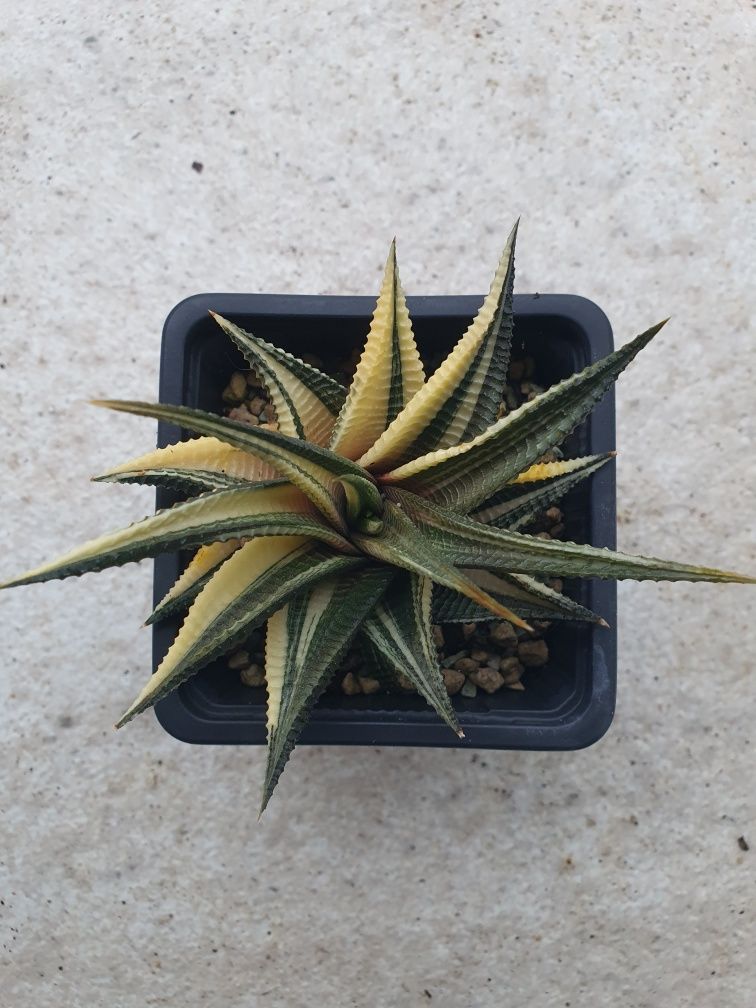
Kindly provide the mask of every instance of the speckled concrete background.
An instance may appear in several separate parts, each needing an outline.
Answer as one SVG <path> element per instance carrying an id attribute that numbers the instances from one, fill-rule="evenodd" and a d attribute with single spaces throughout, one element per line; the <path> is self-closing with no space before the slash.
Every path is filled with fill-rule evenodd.
<path id="1" fill-rule="evenodd" d="M 1 353 L 3 576 L 151 508 L 151 492 L 89 485 L 87 477 L 152 440 L 149 422 L 99 414 L 82 404 L 89 394 L 149 397 L 155 393 L 161 323 L 172 303 L 198 290 L 372 293 L 389 238 L 397 233 L 406 286 L 415 293 L 482 291 L 513 217 L 522 213 L 517 289 L 580 292 L 606 308 L 620 342 L 666 314 L 674 320 L 619 387 L 621 546 L 753 570 L 756 566 L 754 440 L 754 109 L 756 12 L 751 3 L 553 3 L 403 3 L 66 3 L 6 4 L 2 33 Z M 138 629 L 151 600 L 149 564 L 76 581 L 25 589 L 2 597 L 1 1001 L 10 1008 L 77 1006 L 424 1006 L 748 1006 L 753 1004 L 756 859 L 753 592 L 735 587 L 630 585 L 621 589 L 621 679 L 617 722 L 592 750 L 568 755 L 311 749 L 298 752 L 263 823 L 255 823 L 262 751 L 190 748 L 169 739 L 149 716 L 115 736 L 109 726 L 149 672 L 149 635 Z"/>

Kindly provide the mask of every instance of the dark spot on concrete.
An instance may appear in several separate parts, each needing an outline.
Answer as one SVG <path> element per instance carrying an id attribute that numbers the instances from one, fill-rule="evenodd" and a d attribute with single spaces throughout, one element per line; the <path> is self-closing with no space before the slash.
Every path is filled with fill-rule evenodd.
<path id="1" fill-rule="evenodd" d="M 193 161 L 191 166 L 194 171 L 198 173 L 198 174 L 202 172 L 204 167 L 203 163 L 197 161 Z"/>
<path id="2" fill-rule="evenodd" d="M 84 39 L 84 44 L 87 45 L 91 45 L 97 42 L 97 40 L 96 36 L 89 36 Z"/>
<path id="3" fill-rule="evenodd" d="M 72 716 L 68 715 L 61 715 L 58 719 L 58 723 L 60 727 L 65 728 L 69 728 L 73 726 L 74 722 Z"/>
<path id="4" fill-rule="evenodd" d="M 737 842 L 740 849 L 745 852 L 749 850 L 750 848 L 748 843 L 743 835 L 738 837 Z"/>

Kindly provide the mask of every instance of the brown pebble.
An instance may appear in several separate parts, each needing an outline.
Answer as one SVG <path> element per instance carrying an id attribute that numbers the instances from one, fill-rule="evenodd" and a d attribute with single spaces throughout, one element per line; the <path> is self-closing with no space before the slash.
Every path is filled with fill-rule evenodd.
<path id="1" fill-rule="evenodd" d="M 547 586 L 551 588 L 555 591 L 560 593 L 563 592 L 563 583 L 562 579 L 558 578 L 551 578 L 546 581 Z"/>
<path id="2" fill-rule="evenodd" d="M 487 666 L 497 670 L 499 669 L 502 659 L 501 655 L 489 654 L 486 659 L 484 663 Z"/>
<path id="3" fill-rule="evenodd" d="M 257 417 L 252 414 L 247 410 L 246 406 L 242 405 L 231 409 L 228 414 L 228 418 L 252 426 L 256 426 L 259 422 Z"/>
<path id="4" fill-rule="evenodd" d="M 516 632 L 514 626 L 510 623 L 506 621 L 493 623 L 490 630 L 490 640 L 499 645 L 505 644 L 511 642 L 516 642 L 517 638 Z"/>
<path id="5" fill-rule="evenodd" d="M 253 664 L 240 672 L 240 678 L 242 683 L 249 687 L 259 687 L 265 685 L 265 677 L 263 669 L 259 664 Z"/>
<path id="6" fill-rule="evenodd" d="M 365 676 L 359 676 L 358 674 L 357 678 L 359 685 L 363 694 L 369 695 L 378 692 L 381 687 L 380 681 L 374 678 Z"/>
<path id="7" fill-rule="evenodd" d="M 488 657 L 488 652 L 485 650 L 479 648 L 475 648 L 470 652 L 470 656 L 472 659 L 480 664 L 486 664 Z"/>
<path id="8" fill-rule="evenodd" d="M 260 396 L 255 396 L 247 401 L 247 407 L 250 412 L 257 416 L 259 416 L 262 411 L 267 404 L 266 400 Z"/>
<path id="9" fill-rule="evenodd" d="M 550 528 L 550 533 L 553 538 L 558 538 L 563 535 L 566 526 L 562 523 L 558 523 Z"/>
<path id="10" fill-rule="evenodd" d="M 466 623 L 462 625 L 462 629 L 463 635 L 466 640 L 473 636 L 476 631 L 477 627 L 477 623 Z"/>
<path id="11" fill-rule="evenodd" d="M 546 664 L 549 656 L 548 646 L 545 640 L 538 639 L 536 640 L 522 640 L 518 646 L 518 656 L 523 665 L 527 667 L 540 667 Z"/>
<path id="12" fill-rule="evenodd" d="M 466 674 L 469 674 L 474 671 L 479 667 L 479 663 L 470 657 L 466 657 L 460 659 L 454 663 L 454 668 Z"/>
<path id="13" fill-rule="evenodd" d="M 544 540 L 550 540 L 552 537 L 550 533 L 544 531 L 536 533 L 535 537 Z"/>
<path id="14" fill-rule="evenodd" d="M 443 668 L 441 672 L 448 695 L 453 696 L 460 691 L 465 682 L 465 675 L 460 671 L 453 669 Z"/>
<path id="15" fill-rule="evenodd" d="M 348 672 L 343 678 L 341 686 L 343 692 L 347 695 L 356 695 L 362 692 L 359 682 L 352 672 Z"/>
<path id="16" fill-rule="evenodd" d="M 396 676 L 397 685 L 402 689 L 408 691 L 415 691 L 415 687 L 411 680 L 403 673 L 399 672 Z"/>
<path id="17" fill-rule="evenodd" d="M 238 650 L 230 655 L 227 661 L 228 667 L 235 670 L 245 668 L 250 665 L 250 658 L 249 653 L 245 650 Z"/>
<path id="18" fill-rule="evenodd" d="M 524 671 L 523 666 L 517 657 L 509 657 L 502 660 L 500 664 L 499 670 L 505 685 L 510 685 L 520 680 Z"/>
<path id="19" fill-rule="evenodd" d="M 445 641 L 443 632 L 442 627 L 437 625 L 432 625 L 432 633 L 434 642 L 438 648 L 444 647 Z"/>
<path id="20" fill-rule="evenodd" d="M 501 688 L 504 684 L 504 679 L 498 671 L 492 668 L 484 666 L 470 673 L 469 678 L 475 685 L 490 694 Z"/>
<path id="21" fill-rule="evenodd" d="M 546 519 L 551 523 L 557 523 L 562 521 L 563 515 L 561 510 L 557 506 L 552 506 L 544 512 Z"/>

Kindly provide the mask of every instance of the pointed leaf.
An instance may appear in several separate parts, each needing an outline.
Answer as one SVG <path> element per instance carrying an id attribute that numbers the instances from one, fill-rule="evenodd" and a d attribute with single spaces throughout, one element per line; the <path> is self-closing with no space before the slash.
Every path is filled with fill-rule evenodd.
<path id="1" fill-rule="evenodd" d="M 299 534 L 326 542 L 336 549 L 353 553 L 353 548 L 324 521 L 308 499 L 290 484 L 276 483 L 213 493 L 183 502 L 133 524 L 125 529 L 110 533 L 88 542 L 57 559 L 14 579 L 1 587 L 38 582 L 96 571 L 179 549 L 194 547 L 231 538 Z"/>
<path id="2" fill-rule="evenodd" d="M 357 458 L 370 448 L 423 385 L 424 374 L 415 342 L 396 263 L 395 243 L 392 242 L 377 303 L 364 349 L 345 403 L 337 421 L 331 441 L 331 449 L 348 458 Z"/>
<path id="3" fill-rule="evenodd" d="M 382 481 L 403 486 L 457 512 L 466 512 L 476 507 L 524 470 L 548 449 L 561 442 L 588 413 L 631 360 L 653 337 L 665 323 L 660 323 L 639 336 L 619 350 L 554 386 L 495 423 L 476 438 L 460 445 L 431 453 L 399 467 L 381 477 Z"/>
<path id="4" fill-rule="evenodd" d="M 201 546 L 174 584 L 163 597 L 145 622 L 149 625 L 165 618 L 172 614 L 187 609 L 190 603 L 202 589 L 215 571 L 243 542 L 238 539 L 231 539 Z"/>
<path id="5" fill-rule="evenodd" d="M 94 404 L 115 410 L 167 421 L 202 434 L 214 436 L 236 447 L 249 451 L 270 464 L 305 493 L 337 528 L 345 530 L 346 526 L 343 518 L 344 492 L 338 477 L 351 475 L 365 479 L 366 473 L 352 462 L 338 456 L 326 449 L 272 430 L 250 426 L 195 409 L 167 404 L 153 404 L 131 401 L 110 401 L 94 401 Z"/>
<path id="6" fill-rule="evenodd" d="M 115 725 L 120 727 L 165 696 L 202 667 L 230 650 L 292 597 L 323 578 L 353 570 L 363 562 L 359 558 L 337 555 L 303 537 L 287 536 L 276 538 L 259 538 L 246 543 L 221 565 L 194 601 L 180 630 L 160 665 L 134 702 Z"/>
<path id="7" fill-rule="evenodd" d="M 331 378 L 290 354 L 250 334 L 214 312 L 209 313 L 239 348 L 264 385 L 274 407 L 281 432 L 291 437 L 304 438 L 317 445 L 326 445 L 332 432 L 335 421 L 346 397 L 346 390 Z"/>
<path id="8" fill-rule="evenodd" d="M 431 603 L 433 584 L 430 578 L 410 572 L 402 573 L 396 576 L 388 592 L 367 618 L 361 632 L 368 640 L 380 663 L 405 674 L 428 703 L 459 737 L 464 737 L 451 704 L 441 673 L 431 627 Z"/>
<path id="9" fill-rule="evenodd" d="M 470 578 L 494 596 L 506 602 L 519 615 L 528 619 L 585 621 L 607 626 L 602 618 L 565 595 L 555 591 L 543 583 L 525 575 L 511 574 L 496 575 L 484 569 L 467 569 Z M 438 622 L 469 622 L 488 621 L 494 619 L 491 613 L 461 596 L 439 588 L 434 595 L 434 620 Z"/>
<path id="10" fill-rule="evenodd" d="M 756 583 L 756 579 L 735 573 L 650 558 L 629 555 L 605 549 L 559 541 L 551 541 L 491 527 L 469 518 L 456 515 L 436 507 L 427 501 L 405 492 L 395 491 L 391 495 L 401 501 L 402 510 L 427 538 L 433 549 L 450 563 L 464 567 L 479 567 L 516 573 L 579 577 L 644 580 L 697 581 Z"/>
<path id="11" fill-rule="evenodd" d="M 477 521 L 514 531 L 531 521 L 538 512 L 552 505 L 576 485 L 602 467 L 616 453 L 612 452 L 603 455 L 587 456 L 582 458 L 532 466 L 512 483 L 508 484 L 470 516 Z"/>
<path id="12" fill-rule="evenodd" d="M 158 449 L 124 463 L 95 478 L 99 482 L 115 482 L 167 486 L 191 490 L 211 490 L 232 488 L 243 482 L 271 481 L 278 477 L 277 471 L 257 457 L 213 437 L 200 437 Z"/>
<path id="13" fill-rule="evenodd" d="M 496 419 L 506 378 L 513 326 L 512 297 L 514 274 L 514 253 L 517 228 L 515 224 L 502 255 L 490 289 L 477 315 L 448 357 L 376 442 L 360 459 L 360 463 L 374 471 L 382 472 L 426 453 L 457 444 L 482 432 Z"/>
<path id="14" fill-rule="evenodd" d="M 328 682 L 367 614 L 376 604 L 392 579 L 392 571 L 372 564 L 357 574 L 326 578 L 294 597 L 268 620 L 266 644 L 266 678 L 268 693 L 267 727 L 268 731 L 268 756 L 261 811 L 265 809 L 311 709 Z"/>
<path id="15" fill-rule="evenodd" d="M 435 582 L 451 588 L 469 597 L 501 618 L 528 629 L 527 625 L 512 612 L 472 582 L 467 576 L 445 561 L 430 541 L 403 513 L 401 509 L 387 501 L 384 508 L 382 531 L 376 535 L 364 535 L 354 532 L 351 539 L 365 553 L 384 563 L 388 563 L 431 578 Z"/>

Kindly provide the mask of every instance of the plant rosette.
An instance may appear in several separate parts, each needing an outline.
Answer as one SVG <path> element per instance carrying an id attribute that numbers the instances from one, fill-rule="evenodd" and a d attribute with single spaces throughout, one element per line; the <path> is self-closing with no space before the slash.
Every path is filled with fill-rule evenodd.
<path id="1" fill-rule="evenodd" d="M 151 618 L 186 610 L 184 621 L 156 671 L 116 725 L 126 724 L 264 624 L 268 754 L 262 801 L 265 808 L 314 704 L 355 641 L 381 677 L 401 672 L 457 737 L 463 734 L 443 681 L 432 631 L 433 622 L 503 620 L 527 630 L 531 620 L 564 619 L 603 626 L 604 617 L 545 584 L 547 577 L 754 582 L 744 575 L 568 542 L 546 540 L 519 531 L 525 521 L 605 466 L 611 453 L 543 462 L 543 454 L 566 439 L 662 326 L 658 323 L 615 351 L 552 386 L 503 417 L 498 415 L 513 340 L 514 226 L 483 304 L 448 356 L 429 377 L 425 375 L 391 244 L 383 281 L 363 351 L 348 390 L 316 368 L 215 314 L 214 318 L 259 376 L 275 409 L 278 429 L 249 425 L 188 406 L 130 401 L 97 401 L 97 405 L 174 424 L 199 436 L 157 449 L 108 471 L 99 480 L 156 484 L 194 494 L 123 530 L 105 535 L 2 585 L 6 587 L 77 575 L 185 548 L 197 551 Z"/>

